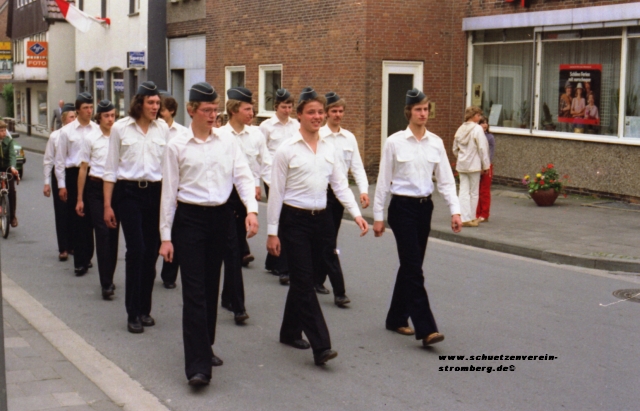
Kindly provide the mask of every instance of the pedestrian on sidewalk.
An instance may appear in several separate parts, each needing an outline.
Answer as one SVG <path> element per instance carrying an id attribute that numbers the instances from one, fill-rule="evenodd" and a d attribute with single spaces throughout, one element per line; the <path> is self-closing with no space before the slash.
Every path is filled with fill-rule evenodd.
<path id="1" fill-rule="evenodd" d="M 111 131 L 108 153 L 103 176 L 104 186 L 104 219 L 107 227 L 115 229 L 121 221 L 126 246 L 125 271 L 125 302 L 127 313 L 127 330 L 132 333 L 143 333 L 145 327 L 155 326 L 155 321 L 151 316 L 153 287 L 156 274 L 156 264 L 160 242 L 159 226 L 160 214 L 160 201 L 162 181 L 162 161 L 166 145 L 169 138 L 169 129 L 165 122 L 157 119 L 162 104 L 158 88 L 151 80 L 141 83 L 131 102 L 128 117 L 115 123 Z"/>
<path id="2" fill-rule="evenodd" d="M 432 177 L 435 173 L 438 190 L 448 204 L 451 214 L 451 226 L 454 233 L 461 232 L 460 204 L 456 192 L 455 181 L 443 142 L 439 137 L 426 129 L 431 103 L 422 91 L 414 89 L 408 91 L 406 96 L 405 115 L 409 123 L 407 129 L 394 134 L 387 139 L 382 156 L 373 207 L 375 237 L 381 237 L 385 231 L 384 207 L 388 192 L 392 194 L 388 212 L 388 222 L 395 238 L 400 262 L 390 307 L 386 319 L 386 329 L 405 335 L 413 335 L 427 346 L 444 340 L 444 335 L 439 333 L 424 284 L 423 264 L 430 230 L 433 205 L 431 197 L 434 190 Z M 409 327 L 409 317 L 416 331 Z"/>
<path id="3" fill-rule="evenodd" d="M 165 92 L 161 92 L 161 105 L 160 116 L 167 124 L 169 128 L 169 141 L 181 134 L 188 132 L 188 129 L 174 120 L 176 114 L 178 109 L 178 103 L 171 95 Z M 163 264 L 161 272 L 161 278 L 165 289 L 172 289 L 176 288 L 176 284 L 179 268 L 178 262 L 168 262 L 163 260 Z"/>
<path id="4" fill-rule="evenodd" d="M 471 105 L 465 111 L 465 121 L 456 132 L 453 144 L 453 154 L 457 157 L 456 168 L 459 174 L 460 182 L 459 198 L 462 215 L 462 224 L 466 227 L 478 227 L 478 221 L 475 217 L 479 196 L 480 175 L 489 173 L 490 165 L 488 144 L 482 128 L 478 124 L 482 116 L 482 109 Z"/>
<path id="5" fill-rule="evenodd" d="M 489 130 L 488 119 L 483 116 L 478 123 L 482 128 L 488 143 L 489 150 L 490 168 L 488 173 L 481 174 L 479 186 L 479 199 L 476 214 L 476 219 L 480 222 L 485 222 L 489 221 L 491 200 L 491 188 L 493 173 L 493 163 L 495 148 L 495 137 Z"/>
<path id="6" fill-rule="evenodd" d="M 44 184 L 43 195 L 50 198 L 52 190 L 54 194 L 53 199 L 56 232 L 59 254 L 59 261 L 67 261 L 70 251 L 72 251 L 70 234 L 71 230 L 69 218 L 67 212 L 66 205 L 60 198 L 58 194 L 59 188 L 57 178 L 54 171 L 58 140 L 60 132 L 60 127 L 50 134 L 45 150 L 43 161 L 44 175 Z M 68 103 L 63 106 L 61 115 L 62 127 L 74 121 L 76 118 L 75 105 Z"/>
<path id="7" fill-rule="evenodd" d="M 273 160 L 276 151 L 283 143 L 293 138 L 299 130 L 300 126 L 298 120 L 290 117 L 293 109 L 294 98 L 287 89 L 281 88 L 276 91 L 274 105 L 275 115 L 271 118 L 264 121 L 259 126 L 264 135 L 269 153 Z M 278 277 L 281 284 L 285 285 L 289 284 L 289 272 L 286 249 L 281 246 L 281 251 L 278 257 L 270 253 L 266 257 L 265 269 Z M 265 195 L 269 197 L 270 183 L 265 180 Z"/>
<path id="8" fill-rule="evenodd" d="M 99 129 L 87 135 L 84 141 L 84 146 L 81 153 L 81 163 L 78 178 L 78 195 L 76 207 L 77 214 L 84 218 L 86 210 L 91 221 L 95 235 L 97 259 L 98 268 L 103 299 L 110 300 L 114 293 L 115 287 L 113 280 L 117 262 L 119 233 L 119 224 L 114 228 L 107 227 L 103 217 L 104 206 L 103 183 L 104 166 L 106 162 L 111 129 L 116 119 L 116 110 L 110 100 L 103 100 L 98 103 L 95 121 L 99 125 Z"/>
<path id="9" fill-rule="evenodd" d="M 66 204 L 68 217 L 70 221 L 71 233 L 71 247 L 74 251 L 74 258 L 75 276 L 81 276 L 86 274 L 90 266 L 94 251 L 94 241 L 90 218 L 89 216 L 80 217 L 76 212 L 76 208 L 78 192 L 78 176 L 82 160 L 81 155 L 84 145 L 85 138 L 92 132 L 99 131 L 99 126 L 92 119 L 94 106 L 93 101 L 93 96 L 86 92 L 78 94 L 75 103 L 75 109 L 77 113 L 77 119 L 63 127 L 60 132 L 57 145 L 55 171 L 59 187 L 58 194 L 61 200 Z"/>
<path id="10" fill-rule="evenodd" d="M 351 132 L 341 127 L 347 103 L 334 92 L 325 94 L 327 101 L 327 124 L 320 129 L 320 137 L 332 144 L 336 150 L 335 154 L 336 164 L 346 179 L 350 170 L 354 177 L 360 193 L 360 202 L 363 208 L 369 207 L 368 181 L 359 151 L 356 138 Z M 331 216 L 335 234 L 333 241 L 326 245 L 324 253 L 326 269 L 318 272 L 319 276 L 316 281 L 316 291 L 320 294 L 329 294 L 329 290 L 323 286 L 328 273 L 334 294 L 334 303 L 341 308 L 345 307 L 350 301 L 346 294 L 344 278 L 340 262 L 337 246 L 337 238 L 344 212 L 344 208 L 335 195 L 330 185 L 327 189 L 327 211 Z"/>
<path id="11" fill-rule="evenodd" d="M 281 251 L 281 240 L 287 253 L 290 272 L 290 287 L 287 297 L 280 334 L 280 342 L 298 349 L 313 348 L 315 365 L 322 365 L 337 356 L 337 352 L 332 350 L 329 332 L 314 288 L 318 270 L 324 270 L 324 247 L 335 240 L 334 227 L 327 209 L 327 188 L 330 183 L 337 198 L 351 213 L 361 230 L 361 237 L 368 232 L 368 223 L 363 219 L 347 180 L 337 164 L 335 149 L 332 145 L 320 137 L 319 131 L 324 120 L 326 99 L 318 95 L 310 86 L 301 92 L 296 111 L 300 124 L 300 129 L 294 136 L 279 147 L 273 160 L 270 195 L 268 201 L 268 232 L 267 249 L 271 255 L 278 256 Z M 302 331 L 310 341 L 302 340 Z"/>
<path id="12" fill-rule="evenodd" d="M 255 181 L 248 163 L 236 139 L 225 133 L 219 133 L 213 129 L 218 109 L 218 95 L 208 83 L 201 82 L 191 86 L 187 111 L 193 120 L 187 133 L 169 141 L 164 158 L 161 215 L 160 227 L 162 240 L 160 252 L 166 262 L 175 260 L 180 264 L 183 301 L 183 332 L 186 375 L 191 386 L 200 386 L 210 384 L 212 366 L 222 365 L 222 360 L 214 355 L 212 348 L 215 341 L 218 295 L 222 263 L 239 265 L 241 258 L 238 254 L 236 222 L 229 201 L 234 185 L 246 210 L 245 228 L 250 238 L 258 232 L 258 206 L 255 197 Z"/>

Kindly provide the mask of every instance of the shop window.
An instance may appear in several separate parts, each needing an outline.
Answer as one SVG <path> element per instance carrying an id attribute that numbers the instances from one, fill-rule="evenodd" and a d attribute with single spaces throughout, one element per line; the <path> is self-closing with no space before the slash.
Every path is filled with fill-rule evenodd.
<path id="1" fill-rule="evenodd" d="M 277 90 L 282 87 L 282 65 L 261 65 L 259 68 L 260 73 L 259 78 L 259 116 L 271 116 L 275 114 L 275 94 Z"/>
<path id="2" fill-rule="evenodd" d="M 630 38 L 628 45 L 628 62 L 626 86 L 624 133 L 624 137 L 631 137 L 640 138 L 640 38 Z"/>
<path id="3" fill-rule="evenodd" d="M 112 93 L 111 100 L 116 110 L 116 116 L 119 118 L 125 117 L 124 85 L 124 72 L 112 72 L 111 81 L 111 89 Z"/>
<path id="4" fill-rule="evenodd" d="M 47 91 L 41 91 L 37 91 L 37 96 L 38 124 L 43 126 L 47 129 L 48 119 L 48 114 L 47 95 Z"/>
<path id="5" fill-rule="evenodd" d="M 93 90 L 94 101 L 96 104 L 105 98 L 105 83 L 104 72 L 100 71 L 95 71 L 93 77 L 94 81 Z"/>

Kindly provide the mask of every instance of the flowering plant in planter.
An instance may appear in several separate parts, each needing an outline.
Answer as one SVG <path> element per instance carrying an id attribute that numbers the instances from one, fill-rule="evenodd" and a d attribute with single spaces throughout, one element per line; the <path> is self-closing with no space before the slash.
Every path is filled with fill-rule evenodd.
<path id="1" fill-rule="evenodd" d="M 535 174 L 533 178 L 528 175 L 524 176 L 522 183 L 527 186 L 529 193 L 531 194 L 537 191 L 542 190 L 554 189 L 558 193 L 562 193 L 566 197 L 567 195 L 564 191 L 564 185 L 570 177 L 566 174 L 561 177 L 551 162 L 545 166 L 542 167 L 541 171 Z"/>

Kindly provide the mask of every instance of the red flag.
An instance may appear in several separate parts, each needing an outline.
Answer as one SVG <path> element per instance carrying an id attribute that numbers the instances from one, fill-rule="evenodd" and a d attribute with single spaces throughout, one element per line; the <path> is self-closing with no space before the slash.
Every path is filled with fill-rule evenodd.
<path id="1" fill-rule="evenodd" d="M 110 24 L 109 19 L 94 18 L 88 15 L 73 5 L 64 0 L 55 0 L 62 14 L 66 20 L 78 30 L 84 33 L 88 32 L 93 23 L 103 23 Z"/>

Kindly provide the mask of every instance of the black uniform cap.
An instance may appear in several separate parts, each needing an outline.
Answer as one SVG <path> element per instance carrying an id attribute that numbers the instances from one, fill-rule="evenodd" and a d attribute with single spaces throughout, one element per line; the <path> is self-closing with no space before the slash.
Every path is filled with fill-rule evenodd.
<path id="1" fill-rule="evenodd" d="M 317 94 L 313 88 L 311 87 L 307 87 L 302 90 L 302 91 L 299 98 L 298 104 L 305 101 L 317 98 Z"/>
<path id="2" fill-rule="evenodd" d="M 327 106 L 337 102 L 340 100 L 340 96 L 338 95 L 334 92 L 330 92 L 324 95 L 327 100 Z"/>
<path id="3" fill-rule="evenodd" d="M 137 90 L 136 95 L 145 96 L 158 96 L 160 93 L 160 91 L 153 81 L 146 81 L 142 83 L 141 83 Z"/>
<path id="4" fill-rule="evenodd" d="M 275 103 L 276 102 L 277 103 L 285 101 L 291 97 L 291 95 L 287 89 L 281 88 L 276 91 Z"/>
<path id="5" fill-rule="evenodd" d="M 189 101 L 194 102 L 214 102 L 218 97 L 218 95 L 214 88 L 209 84 L 205 82 L 200 82 L 193 85 L 189 90 Z"/>
<path id="6" fill-rule="evenodd" d="M 93 97 L 90 93 L 86 92 L 82 92 L 76 97 L 76 101 L 80 101 L 82 103 L 93 104 Z"/>
<path id="7" fill-rule="evenodd" d="M 159 91 L 159 95 L 162 97 L 172 97 L 171 93 L 168 92 L 168 91 L 160 89 Z"/>
<path id="8" fill-rule="evenodd" d="M 246 88 L 240 87 L 235 87 L 228 90 L 227 93 L 228 98 L 233 100 L 237 100 L 248 103 L 252 103 L 252 92 Z"/>
<path id="9" fill-rule="evenodd" d="M 63 113 L 71 111 L 75 111 L 75 105 L 71 103 L 67 103 L 65 104 L 64 104 L 61 110 L 61 113 Z"/>
<path id="10" fill-rule="evenodd" d="M 115 108 L 111 101 L 107 99 L 106 99 L 99 101 L 97 108 L 97 112 L 98 114 L 108 112 L 115 109 Z"/>
<path id="11" fill-rule="evenodd" d="M 414 89 L 407 91 L 406 98 L 406 104 L 407 106 L 419 103 L 420 102 L 426 98 L 425 94 L 421 91 L 415 88 Z"/>

